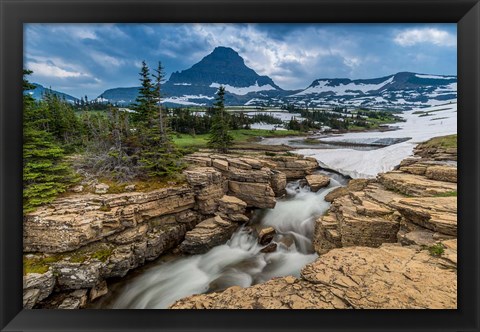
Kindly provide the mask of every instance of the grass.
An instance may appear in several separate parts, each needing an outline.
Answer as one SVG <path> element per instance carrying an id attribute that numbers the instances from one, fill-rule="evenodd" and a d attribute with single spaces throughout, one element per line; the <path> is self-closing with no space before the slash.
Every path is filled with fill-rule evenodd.
<path id="1" fill-rule="evenodd" d="M 423 142 L 424 147 L 431 148 L 437 147 L 444 148 L 457 148 L 457 134 L 453 134 L 453 135 L 438 137 L 433 138 L 428 141 L 424 143 Z"/>
<path id="2" fill-rule="evenodd" d="M 457 197 L 457 191 L 447 191 L 449 192 L 440 193 L 433 196 L 434 197 Z"/>
<path id="3" fill-rule="evenodd" d="M 47 272 L 52 264 L 63 260 L 75 263 L 84 263 L 85 261 L 95 259 L 104 262 L 110 257 L 113 251 L 113 247 L 107 244 L 99 243 L 100 244 L 95 244 L 70 252 L 65 253 L 53 254 L 46 256 L 37 255 L 32 257 L 26 256 L 23 257 L 23 274 L 25 275 L 29 273 L 37 273 L 42 274 Z"/>
<path id="4" fill-rule="evenodd" d="M 430 255 L 438 257 L 442 255 L 443 254 L 445 250 L 445 246 L 441 243 L 437 243 L 437 244 L 431 246 L 427 248 L 430 254 Z"/>
<path id="5" fill-rule="evenodd" d="M 297 131 L 285 130 L 279 130 L 271 131 L 273 130 L 255 129 L 241 129 L 237 130 L 231 130 L 230 133 L 234 139 L 234 143 L 242 143 L 254 141 L 259 137 L 274 137 L 295 136 L 303 134 Z M 209 136 L 209 134 L 202 134 L 193 136 L 186 134 L 179 134 L 174 136 L 173 135 L 173 140 L 176 145 L 181 148 L 206 148 Z"/>

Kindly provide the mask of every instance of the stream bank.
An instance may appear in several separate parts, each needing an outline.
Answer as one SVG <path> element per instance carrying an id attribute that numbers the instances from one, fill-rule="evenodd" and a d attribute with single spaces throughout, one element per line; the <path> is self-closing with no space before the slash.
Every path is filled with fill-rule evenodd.
<path id="1" fill-rule="evenodd" d="M 301 178 L 318 168 L 317 161 L 296 156 L 282 156 L 255 158 L 245 155 L 226 155 L 200 153 L 186 157 L 192 166 L 184 172 L 188 183 L 184 185 L 145 192 L 128 192 L 116 194 L 77 193 L 61 198 L 26 215 L 24 221 L 24 308 L 79 308 L 108 292 L 105 280 L 112 278 L 122 278 L 130 271 L 154 260 L 185 242 L 186 238 L 195 244 L 193 250 L 182 248 L 191 254 L 198 250 L 204 252 L 217 245 L 226 242 L 239 226 L 249 220 L 252 209 L 274 208 L 277 198 L 284 195 L 287 180 Z"/>

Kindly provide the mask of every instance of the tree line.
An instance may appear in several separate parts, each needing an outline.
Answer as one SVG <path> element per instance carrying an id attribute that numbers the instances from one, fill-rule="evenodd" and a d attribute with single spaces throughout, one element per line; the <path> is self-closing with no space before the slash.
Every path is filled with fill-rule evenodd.
<path id="1" fill-rule="evenodd" d="M 173 141 L 172 121 L 177 130 L 188 130 L 193 128 L 210 132 L 208 146 L 226 154 L 234 139 L 229 132 L 231 128 L 231 116 L 225 111 L 224 102 L 225 89 L 221 86 L 217 93 L 216 100 L 207 119 L 192 118 L 182 127 L 178 118 L 173 121 L 161 103 L 162 93 L 161 89 L 164 81 L 164 72 L 161 62 L 152 73 L 144 60 L 140 73 L 141 88 L 132 108 L 134 112 L 108 105 L 105 112 L 88 112 L 88 108 L 84 107 L 78 112 L 79 104 L 71 105 L 51 92 L 47 92 L 41 101 L 36 101 L 28 92 L 36 87 L 27 80 L 32 71 L 24 70 L 23 91 L 23 198 L 24 212 L 32 211 L 35 207 L 50 202 L 78 180 L 79 176 L 74 170 L 123 182 L 131 181 L 135 179 L 144 180 L 167 179 L 176 177 L 185 166 L 181 158 L 185 152 L 176 147 Z M 239 118 L 234 126 L 244 126 L 243 120 Z M 202 125 L 197 121 L 206 121 Z M 88 100 L 83 106 L 88 105 Z"/>

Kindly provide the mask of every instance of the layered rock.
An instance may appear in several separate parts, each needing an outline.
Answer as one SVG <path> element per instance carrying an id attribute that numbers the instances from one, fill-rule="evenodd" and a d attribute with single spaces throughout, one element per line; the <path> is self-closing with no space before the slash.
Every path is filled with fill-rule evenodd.
<path id="1" fill-rule="evenodd" d="M 274 169 L 280 171 L 285 174 L 288 180 L 298 179 L 303 178 L 311 173 L 318 168 L 318 162 L 315 158 L 309 157 L 303 158 L 300 156 L 274 156 L 269 159 L 269 166 Z"/>
<path id="2" fill-rule="evenodd" d="M 23 307 L 26 309 L 31 309 L 37 302 L 41 301 L 49 296 L 53 290 L 55 283 L 55 277 L 52 271 L 48 270 L 47 272 L 43 273 L 31 273 L 23 277 Z"/>
<path id="3" fill-rule="evenodd" d="M 157 258 L 167 251 L 181 244 L 184 251 L 191 253 L 204 252 L 216 245 L 226 242 L 238 226 L 250 220 L 246 214 L 247 207 L 272 208 L 275 204 L 275 194 L 281 195 L 285 191 L 286 178 L 283 173 L 265 167 L 262 161 L 252 158 L 232 158 L 222 155 L 199 155 L 192 159 L 200 167 L 191 167 L 185 171 L 186 185 L 147 192 L 127 192 L 119 194 L 103 194 L 77 193 L 55 200 L 52 204 L 40 208 L 24 217 L 24 251 L 32 254 L 25 259 L 26 272 L 24 302 L 30 308 L 50 295 L 53 289 L 61 291 L 55 305 L 71 308 L 84 303 L 75 296 L 65 296 L 69 291 L 88 290 L 90 300 L 105 294 L 104 280 L 113 277 L 124 277 L 128 271 Z M 30 273 L 28 266 L 33 262 L 40 273 Z M 41 287 L 30 280 L 38 280 L 46 284 Z"/>
<path id="4" fill-rule="evenodd" d="M 239 172 L 234 169 L 252 170 L 250 169 L 257 170 L 266 169 L 278 171 L 284 174 L 288 180 L 304 178 L 305 176 L 310 174 L 319 167 L 316 159 L 309 157 L 304 158 L 300 155 L 288 156 L 259 156 L 255 158 L 237 156 L 228 156 L 205 153 L 195 153 L 185 158 L 189 162 L 199 166 L 212 166 L 221 171 L 228 171 Z"/>
<path id="5" fill-rule="evenodd" d="M 326 187 L 330 184 L 330 178 L 324 175 L 320 174 L 314 174 L 310 175 L 307 175 L 305 178 L 311 190 L 311 191 L 316 192 L 320 189 Z"/>
<path id="6" fill-rule="evenodd" d="M 24 231 L 23 240 L 24 252 L 34 252 L 55 253 L 75 250 L 89 243 L 98 241 L 112 235 L 121 233 L 157 217 L 169 215 L 173 216 L 194 207 L 195 202 L 194 195 L 188 186 L 183 187 L 162 189 L 146 193 L 133 193 L 98 195 L 90 194 L 80 194 L 58 199 L 53 204 L 42 207 L 24 217 Z"/>
<path id="7" fill-rule="evenodd" d="M 273 279 L 265 283 L 245 288 L 234 286 L 220 293 L 205 294 L 191 296 L 178 301 L 170 307 L 174 309 L 356 309 L 404 309 L 423 308 L 456 309 L 457 276 L 452 261 L 430 255 L 427 250 L 395 245 L 385 245 L 378 248 L 356 247 L 336 249 L 320 257 L 314 262 L 303 268 L 300 279 L 291 276 Z M 451 254 L 455 256 L 455 244 L 451 242 Z"/>
<path id="8" fill-rule="evenodd" d="M 232 235 L 238 227 L 237 223 L 227 220 L 222 219 L 220 216 L 216 216 L 205 220 L 200 223 L 192 230 L 186 233 L 185 239 L 181 244 L 179 248 L 182 252 L 190 254 L 199 254 L 204 253 L 216 246 L 225 243 Z"/>
<path id="9" fill-rule="evenodd" d="M 447 156 L 457 157 L 450 153 L 440 153 L 441 160 L 434 159 L 439 156 L 438 150 L 434 149 L 433 158 L 431 151 L 427 153 L 422 148 L 416 148 L 416 155 L 403 161 L 396 170 L 378 175 L 377 180 L 352 180 L 347 187 L 337 189 L 328 194 L 325 199 L 333 203 L 326 215 L 316 221 L 314 240 L 314 246 L 317 253 L 322 254 L 334 248 L 350 246 L 360 246 L 377 247 L 384 243 L 393 243 L 398 241 L 406 246 L 412 244 L 430 246 L 440 240 L 455 237 L 457 226 L 457 183 L 457 172 L 455 160 L 446 160 Z"/>
<path id="10" fill-rule="evenodd" d="M 223 292 L 191 296 L 175 302 L 170 308 L 177 309 L 324 309 L 330 308 L 395 309 L 431 308 L 452 309 L 457 308 L 457 239 L 456 154 L 451 150 L 440 149 L 427 142 L 424 149 L 417 149 L 414 157 L 404 160 L 397 170 L 379 175 L 376 180 L 359 179 L 350 181 L 349 186 L 332 190 L 324 199 L 333 203 L 327 213 L 316 221 L 313 243 L 320 258 L 303 268 L 300 279 L 290 276 L 271 280 L 265 283 L 245 288 L 231 287 Z"/>

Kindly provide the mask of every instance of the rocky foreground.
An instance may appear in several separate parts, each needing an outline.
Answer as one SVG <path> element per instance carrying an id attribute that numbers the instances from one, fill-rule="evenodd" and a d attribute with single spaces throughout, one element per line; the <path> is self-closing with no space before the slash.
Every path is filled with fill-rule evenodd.
<path id="1" fill-rule="evenodd" d="M 178 301 L 170 307 L 176 309 L 258 309 L 263 308 L 276 309 L 379 308 L 428 308 L 455 309 L 457 305 L 457 179 L 456 149 L 428 142 L 418 146 L 414 157 L 404 160 L 396 170 L 379 175 L 376 180 L 352 180 L 348 186 L 334 190 L 325 198 L 333 203 L 327 214 L 316 221 L 314 240 L 315 249 L 320 256 L 316 261 L 304 267 L 301 272 L 301 278 L 290 277 L 278 278 L 247 288 L 233 287 L 218 293 L 195 295 Z"/>
<path id="2" fill-rule="evenodd" d="M 302 178 L 318 168 L 317 160 L 285 155 L 269 157 L 264 156 L 254 158 L 238 155 L 223 155 L 200 153 L 186 157 L 191 166 L 185 172 L 186 184 L 145 192 L 137 192 L 131 185 L 125 187 L 125 193 L 109 194 L 107 185 L 100 184 L 95 187 L 95 193 L 82 193 L 82 186 L 75 187 L 72 194 L 40 208 L 24 217 L 24 285 L 23 302 L 25 308 L 80 308 L 108 292 L 107 279 L 113 277 L 124 277 L 127 272 L 155 259 L 174 248 L 185 254 L 196 254 L 205 252 L 217 245 L 225 243 L 239 226 L 248 221 L 252 208 L 274 208 L 277 197 L 284 194 L 287 179 Z"/>
<path id="3" fill-rule="evenodd" d="M 128 272 L 173 250 L 186 254 L 199 254 L 227 241 L 238 227 L 250 220 L 252 208 L 274 208 L 277 197 L 284 195 L 287 180 L 304 179 L 314 191 L 329 184 L 329 178 L 312 172 L 319 167 L 315 159 L 287 155 L 269 156 L 261 155 L 225 155 L 198 153 L 186 157 L 191 166 L 184 172 L 187 183 L 142 193 L 129 186 L 123 193 L 109 194 L 107 186 L 97 186 L 95 195 L 74 187 L 75 192 L 29 214 L 24 217 L 24 308 L 80 309 L 108 292 L 108 278 L 124 277 Z M 175 309 L 248 308 L 456 308 L 457 304 L 457 182 L 456 149 L 429 142 L 418 146 L 413 157 L 405 159 L 396 170 L 379 175 L 375 180 L 359 179 L 351 180 L 348 186 L 335 189 L 324 198 L 332 204 L 327 213 L 316 221 L 313 245 L 320 258 L 302 269 L 300 278 L 289 276 L 246 288 L 232 287 L 222 292 L 189 296 L 171 305 Z M 265 252 L 275 251 L 276 243 L 270 242 L 275 229 L 260 230 L 259 240 L 265 242 Z"/>

